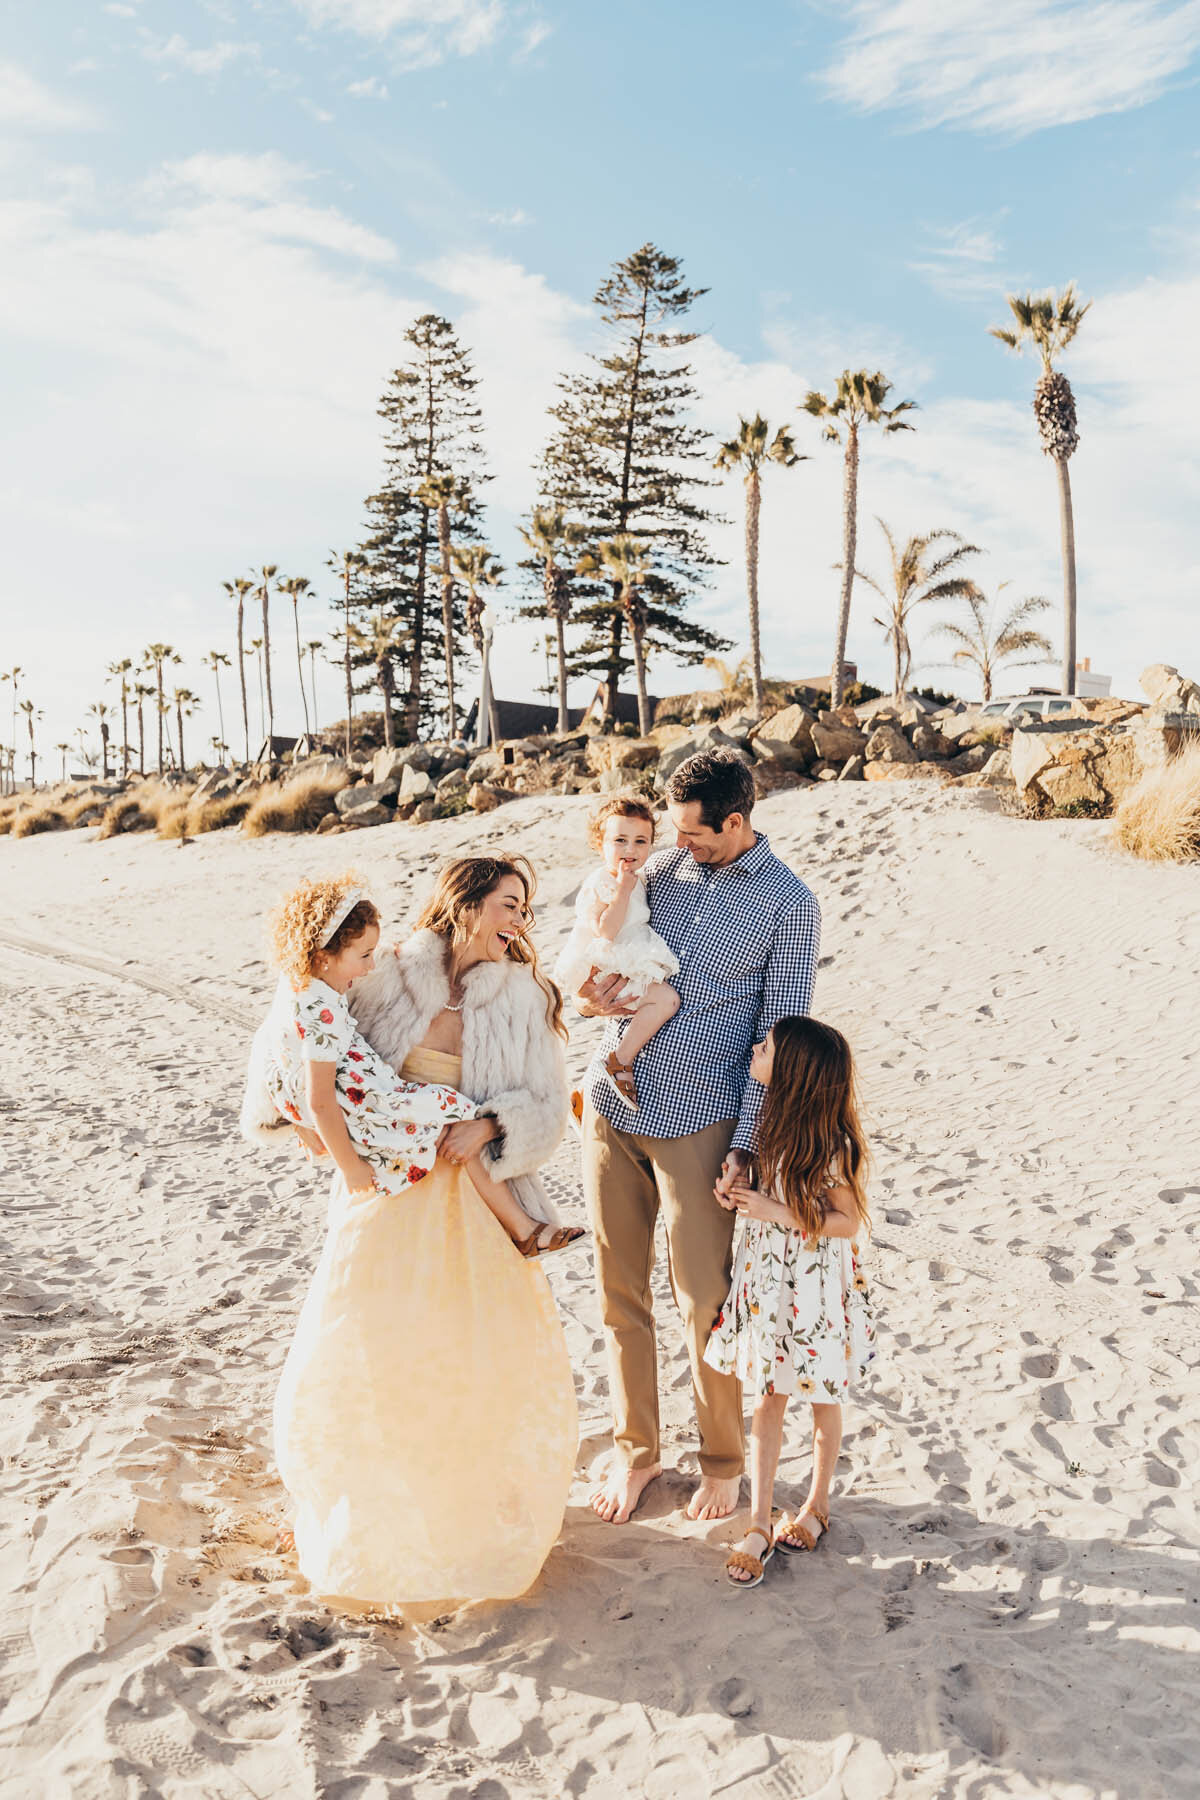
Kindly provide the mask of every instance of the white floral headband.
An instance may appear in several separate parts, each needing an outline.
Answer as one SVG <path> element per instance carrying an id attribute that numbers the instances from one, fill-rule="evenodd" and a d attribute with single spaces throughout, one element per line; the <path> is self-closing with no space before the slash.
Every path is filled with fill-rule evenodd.
<path id="1" fill-rule="evenodd" d="M 347 891 L 320 937 L 318 947 L 324 949 L 331 941 L 354 908 L 365 896 L 365 889 L 356 885 Z"/>

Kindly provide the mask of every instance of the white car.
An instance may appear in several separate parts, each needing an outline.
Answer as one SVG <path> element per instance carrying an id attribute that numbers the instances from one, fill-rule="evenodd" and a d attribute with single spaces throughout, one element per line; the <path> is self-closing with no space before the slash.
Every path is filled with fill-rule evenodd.
<path id="1" fill-rule="evenodd" d="M 977 710 L 977 717 L 981 720 L 1002 720 L 1014 726 L 1025 719 L 1046 718 L 1070 715 L 1076 706 L 1075 698 L 1066 696 L 1027 695 L 1009 699 L 993 700 Z"/>

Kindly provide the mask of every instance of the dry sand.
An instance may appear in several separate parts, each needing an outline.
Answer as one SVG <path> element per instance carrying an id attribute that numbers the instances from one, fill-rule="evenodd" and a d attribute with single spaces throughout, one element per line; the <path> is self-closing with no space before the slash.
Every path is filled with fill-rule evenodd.
<path id="1" fill-rule="evenodd" d="M 324 1183 L 288 1155 L 264 1161 L 234 1136 L 242 1062 L 269 980 L 261 952 L 263 910 L 299 873 L 356 862 L 399 925 L 444 854 L 487 844 L 527 850 L 543 870 L 537 937 L 548 958 L 565 933 L 583 872 L 585 801 L 525 799 L 492 816 L 327 840 L 208 838 L 183 848 L 138 837 L 95 844 L 75 834 L 1 843 L 0 1187 L 5 1212 L 0 1794 L 14 1796 L 524 1800 L 533 1796 L 876 1800 L 885 1795 L 1177 1798 L 1200 1789 L 1194 1653 L 1200 1640 L 1195 1468 L 1198 1414 L 1195 1236 L 1200 1215 L 1200 871 L 1118 860 L 1098 824 L 1019 824 L 981 796 L 921 786 L 825 787 L 765 802 L 758 821 L 822 900 L 826 929 L 816 1011 L 847 1029 L 858 1049 L 877 1153 L 873 1274 L 882 1332 L 877 1371 L 850 1411 L 830 1544 L 813 1558 L 776 1559 L 754 1594 L 731 1593 L 720 1570 L 729 1525 L 690 1526 L 682 1511 L 695 1472 L 686 1367 L 659 1264 L 668 1473 L 630 1527 L 602 1526 L 585 1502 L 607 1442 L 606 1374 L 588 1268 L 554 1268 L 584 1420 L 579 1472 L 560 1543 L 528 1597 L 402 1625 L 333 1616 L 271 1548 L 282 1501 L 268 1445 L 271 1391 L 320 1242 Z M 806 1480 L 805 1419 L 794 1420 L 777 1498 L 799 1499 Z M 550 1169 L 569 1216 L 580 1216 L 574 1141 Z M 595 1027 L 572 1043 L 582 1067 Z"/>

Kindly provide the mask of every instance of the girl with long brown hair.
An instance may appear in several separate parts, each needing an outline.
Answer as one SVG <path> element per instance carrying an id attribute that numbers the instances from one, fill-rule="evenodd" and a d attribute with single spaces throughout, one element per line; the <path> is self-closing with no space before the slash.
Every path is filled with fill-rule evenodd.
<path id="1" fill-rule="evenodd" d="M 841 1407 L 852 1380 L 863 1373 L 874 1354 L 874 1329 L 857 1240 L 870 1229 L 865 1183 L 869 1159 L 856 1101 L 853 1061 L 847 1040 L 832 1027 L 804 1016 L 781 1018 L 753 1052 L 749 1073 L 767 1089 L 759 1121 L 758 1181 L 735 1183 L 730 1201 L 745 1222 L 734 1256 L 734 1279 L 705 1351 L 705 1361 L 721 1372 L 734 1374 L 757 1395 L 752 1427 L 750 1527 L 726 1563 L 727 1579 L 736 1586 L 757 1586 L 772 1553 L 814 1550 L 828 1529 L 830 1486 L 841 1444 Z M 804 1507 L 772 1528 L 771 1505 L 788 1398 L 805 1397 L 812 1405 L 814 1442 L 812 1484 Z"/>

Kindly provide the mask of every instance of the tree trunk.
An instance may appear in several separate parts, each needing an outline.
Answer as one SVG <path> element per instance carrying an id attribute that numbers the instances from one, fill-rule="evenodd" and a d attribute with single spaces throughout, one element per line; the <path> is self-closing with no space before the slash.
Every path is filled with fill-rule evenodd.
<path id="1" fill-rule="evenodd" d="M 602 723 L 610 730 L 616 722 L 616 711 L 619 694 L 619 685 L 621 669 L 621 643 L 624 621 L 623 613 L 614 610 L 610 628 L 610 642 L 604 687 L 604 709 Z M 615 584 L 618 596 L 620 592 L 619 584 Z"/>
<path id="2" fill-rule="evenodd" d="M 109 774 L 109 761 L 108 757 L 109 733 L 107 725 L 102 721 L 99 726 L 102 748 L 102 779 L 107 781 Z"/>
<path id="3" fill-rule="evenodd" d="M 179 748 L 179 768 L 181 773 L 186 773 L 186 766 L 184 755 L 183 722 L 182 703 L 177 703 L 177 729 Z"/>
<path id="4" fill-rule="evenodd" d="M 438 532 L 441 563 L 440 571 L 447 696 L 448 737 L 452 742 L 457 736 L 457 716 L 454 683 L 453 573 L 450 556 L 451 541 L 448 504 L 442 503 L 438 509 Z"/>
<path id="5" fill-rule="evenodd" d="M 423 659 L 425 628 L 425 598 L 428 564 L 429 508 L 422 506 L 416 577 L 416 601 L 414 610 L 409 667 L 409 685 L 406 697 L 405 714 L 405 735 L 408 742 L 415 743 L 419 740 L 420 720 L 423 680 Z"/>
<path id="6" fill-rule="evenodd" d="M 293 598 L 296 648 L 299 680 L 302 702 L 306 739 L 311 735 L 308 704 L 304 681 L 302 651 L 299 631 L 298 612 L 298 599 Z"/>
<path id="7" fill-rule="evenodd" d="M 139 697 L 137 705 L 138 743 L 138 759 L 139 773 L 144 779 L 145 773 L 144 762 L 145 758 L 144 745 L 144 701 Z"/>
<path id="8" fill-rule="evenodd" d="M 899 700 L 904 690 L 903 652 L 903 631 L 898 617 L 894 617 L 892 633 L 893 647 L 893 699 Z"/>
<path id="9" fill-rule="evenodd" d="M 560 735 L 566 735 L 569 730 L 569 718 L 567 684 L 567 661 L 565 643 L 565 621 L 560 610 L 555 617 L 558 667 L 557 671 L 558 685 L 558 721 L 557 728 Z"/>
<path id="10" fill-rule="evenodd" d="M 315 680 L 315 651 L 310 651 L 310 678 L 312 705 L 312 731 L 315 738 L 319 729 Z"/>
<path id="11" fill-rule="evenodd" d="M 392 695 L 394 680 L 390 662 L 385 659 L 379 664 L 379 684 L 383 698 L 385 748 L 394 747 L 394 733 L 392 703 Z"/>
<path id="12" fill-rule="evenodd" d="M 351 756 L 351 728 L 353 697 L 350 625 L 350 575 L 348 569 L 345 578 L 344 617 L 344 627 L 345 645 L 344 668 L 346 683 L 346 698 L 347 712 L 345 730 L 345 755 L 348 762 Z"/>
<path id="13" fill-rule="evenodd" d="M 857 424 L 850 423 L 847 430 L 843 504 L 843 546 L 842 575 L 835 654 L 831 675 L 831 708 L 840 706 L 844 689 L 844 667 L 856 554 L 858 449 Z"/>
<path id="14" fill-rule="evenodd" d="M 227 753 L 228 747 L 225 741 L 225 735 L 223 719 L 223 705 L 220 685 L 219 666 L 214 665 L 214 674 L 218 704 L 219 730 L 222 748 L 222 757 Z"/>
<path id="15" fill-rule="evenodd" d="M 758 469 L 753 469 L 746 477 L 745 547 L 753 697 L 752 706 L 754 717 L 761 720 L 764 710 L 764 694 L 761 649 L 758 583 L 759 545 L 759 523 L 761 500 L 761 484 Z"/>
<path id="16" fill-rule="evenodd" d="M 125 679 L 122 675 L 121 690 L 122 718 L 122 778 L 127 778 L 129 773 L 130 755 L 130 748 L 128 732 L 128 698 Z"/>
<path id="17" fill-rule="evenodd" d="M 237 651 L 243 715 L 245 761 L 249 763 L 249 732 L 248 703 L 245 674 L 244 641 L 244 602 L 239 594 L 237 610 Z"/>
<path id="18" fill-rule="evenodd" d="M 158 672 L 157 693 L 157 701 L 158 723 L 157 731 L 158 751 L 158 772 L 161 777 L 164 772 L 164 728 L 163 724 L 165 707 L 165 700 L 160 668 Z"/>
<path id="19" fill-rule="evenodd" d="M 1072 498 L 1068 462 L 1065 457 L 1054 458 L 1058 481 L 1064 588 L 1064 623 L 1062 677 L 1061 691 L 1065 695 L 1074 695 L 1076 691 L 1076 614 L 1077 608 L 1075 551 Z"/>
<path id="20" fill-rule="evenodd" d="M 274 738 L 273 703 L 270 658 L 269 623 L 269 591 L 267 582 L 264 580 L 261 592 L 263 635 L 262 657 L 265 676 L 266 702 L 266 734 L 269 744 Z"/>
<path id="21" fill-rule="evenodd" d="M 629 623 L 634 665 L 637 694 L 640 735 L 644 738 L 649 735 L 651 724 L 647 687 L 643 640 L 644 634 L 644 624 L 637 616 L 637 604 L 629 608 Z"/>

